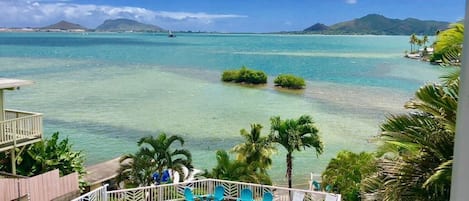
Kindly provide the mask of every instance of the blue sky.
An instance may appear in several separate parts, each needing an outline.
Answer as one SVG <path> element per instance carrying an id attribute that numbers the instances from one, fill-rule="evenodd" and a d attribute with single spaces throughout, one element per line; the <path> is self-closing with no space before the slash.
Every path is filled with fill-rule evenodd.
<path id="1" fill-rule="evenodd" d="M 329 25 L 339 22 L 361 17 L 372 13 L 381 14 L 387 17 L 402 19 L 410 17 L 427 20 L 436 20 L 452 22 L 458 21 L 464 17 L 464 10 L 465 0 L 191 0 L 43 0 L 0 0 L 1 15 L 0 20 L 0 27 L 40 27 L 55 23 L 61 20 L 77 23 L 89 28 L 94 28 L 107 19 L 128 18 L 142 22 L 157 25 L 165 29 L 178 30 L 233 32 L 268 32 L 301 30 L 317 22 Z"/>

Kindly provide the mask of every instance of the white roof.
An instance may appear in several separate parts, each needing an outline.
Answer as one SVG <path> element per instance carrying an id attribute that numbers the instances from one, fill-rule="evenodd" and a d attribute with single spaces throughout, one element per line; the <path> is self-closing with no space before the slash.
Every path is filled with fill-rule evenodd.
<path id="1" fill-rule="evenodd" d="M 33 83 L 33 81 L 26 80 L 14 79 L 4 78 L 0 78 L 0 90 L 3 89 L 14 89 L 21 86 L 32 85 Z"/>

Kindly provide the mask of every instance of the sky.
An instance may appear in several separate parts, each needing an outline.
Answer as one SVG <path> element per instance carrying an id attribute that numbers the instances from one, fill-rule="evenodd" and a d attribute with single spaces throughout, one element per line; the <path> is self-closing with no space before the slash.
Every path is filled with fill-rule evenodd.
<path id="1" fill-rule="evenodd" d="M 329 25 L 362 17 L 368 14 L 380 14 L 390 18 L 403 19 L 410 17 L 425 20 L 433 20 L 455 22 L 464 18 L 464 12 L 465 0 L 34 0 L 0 0 L 0 27 L 43 27 L 64 20 L 90 28 L 95 28 L 106 19 L 128 18 L 144 23 L 156 25 L 168 30 L 181 31 L 253 32 L 264 32 L 295 31 L 302 30 L 318 22 Z"/>

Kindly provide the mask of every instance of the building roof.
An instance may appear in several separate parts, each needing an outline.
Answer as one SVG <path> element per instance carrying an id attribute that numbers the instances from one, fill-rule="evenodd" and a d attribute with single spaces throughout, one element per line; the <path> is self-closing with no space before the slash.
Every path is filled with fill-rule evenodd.
<path id="1" fill-rule="evenodd" d="M 0 90 L 3 89 L 8 89 L 10 90 L 19 88 L 21 86 L 32 85 L 33 83 L 33 81 L 25 80 L 16 79 L 4 78 L 0 78 Z"/>

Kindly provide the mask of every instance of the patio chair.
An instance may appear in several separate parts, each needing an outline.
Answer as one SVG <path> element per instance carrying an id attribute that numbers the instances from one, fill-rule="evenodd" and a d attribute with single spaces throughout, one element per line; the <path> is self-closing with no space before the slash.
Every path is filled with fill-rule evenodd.
<path id="1" fill-rule="evenodd" d="M 224 199 L 224 187 L 220 185 L 218 186 L 216 186 L 215 189 L 214 197 L 214 201 L 223 201 Z"/>
<path id="2" fill-rule="evenodd" d="M 247 188 L 243 189 L 242 189 L 240 194 L 240 198 L 237 198 L 237 201 L 254 201 L 253 196 L 253 194 L 251 190 Z"/>
<path id="3" fill-rule="evenodd" d="M 265 192 L 263 196 L 263 200 L 261 201 L 273 201 L 273 197 L 272 193 L 268 192 Z"/>
<path id="4" fill-rule="evenodd" d="M 319 191 L 321 190 L 321 186 L 319 182 L 315 180 L 312 182 L 314 189 L 312 190 Z"/>
<path id="5" fill-rule="evenodd" d="M 188 187 L 187 186 L 184 190 L 184 196 L 186 201 L 196 201 L 196 199 L 199 200 L 203 200 L 202 198 L 198 196 L 195 198 L 193 193 L 191 189 Z"/>

